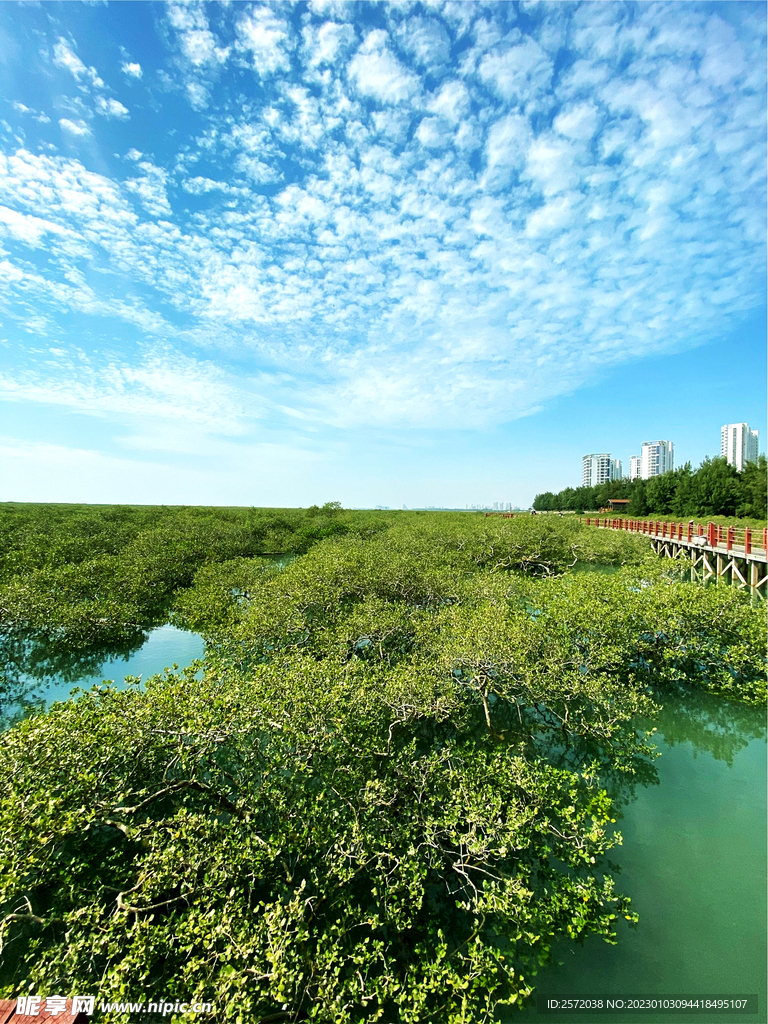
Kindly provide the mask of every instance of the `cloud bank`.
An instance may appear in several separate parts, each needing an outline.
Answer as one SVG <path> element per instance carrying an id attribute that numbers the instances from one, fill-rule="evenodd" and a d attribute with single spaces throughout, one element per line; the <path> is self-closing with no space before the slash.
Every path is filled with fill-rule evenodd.
<path id="1" fill-rule="evenodd" d="M 56 34 L 40 59 L 57 83 L 49 110 L 21 91 L 9 109 L 21 128 L 5 132 L 0 159 L 0 310 L 22 355 L 2 378 L 3 395 L 14 400 L 59 403 L 67 392 L 92 414 L 132 409 L 173 420 L 179 405 L 168 390 L 208 406 L 200 428 L 245 431 L 265 399 L 254 382 L 269 375 L 272 405 L 305 422 L 341 426 L 481 427 L 526 416 L 624 361 L 691 347 L 717 330 L 725 332 L 765 299 L 765 9 L 745 2 L 723 12 L 701 4 L 464 4 L 402 5 L 169 4 L 158 22 L 142 11 L 162 45 L 162 57 L 125 51 L 110 9 L 98 12 L 104 34 L 114 31 L 114 60 L 100 62 L 92 39 Z M 110 357 L 82 348 L 83 323 L 90 337 L 112 337 Z M 69 378 L 50 357 L 50 344 L 67 353 Z"/>

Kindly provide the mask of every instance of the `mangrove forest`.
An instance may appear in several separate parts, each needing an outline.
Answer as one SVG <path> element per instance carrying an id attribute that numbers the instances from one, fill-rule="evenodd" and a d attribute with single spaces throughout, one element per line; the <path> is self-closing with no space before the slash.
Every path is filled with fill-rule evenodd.
<path id="1" fill-rule="evenodd" d="M 620 872 L 622 812 L 658 772 L 653 723 L 664 706 L 705 700 L 711 721 L 721 703 L 748 710 L 766 704 L 765 611 L 737 587 L 689 583 L 682 564 L 655 558 L 645 537 L 589 528 L 573 517 L 346 511 L 336 503 L 302 510 L 8 504 L 0 506 L 0 698 L 21 708 L 28 681 L 93 674 L 109 650 L 131 652 L 164 622 L 203 635 L 205 659 L 118 687 L 105 682 L 60 701 L 3 716 L 0 744 L 0 994 L 98 992 L 101 1001 L 166 999 L 213 1004 L 211 1019 L 227 1024 L 312 1021 L 321 1024 L 467 1024 L 514 1019 L 536 998 L 537 980 L 559 943 L 621 942 L 625 930 L 643 926 Z M 95 1019 L 130 1022 L 130 1012 L 110 1010 Z M 708 725 L 698 742 L 713 743 Z"/>

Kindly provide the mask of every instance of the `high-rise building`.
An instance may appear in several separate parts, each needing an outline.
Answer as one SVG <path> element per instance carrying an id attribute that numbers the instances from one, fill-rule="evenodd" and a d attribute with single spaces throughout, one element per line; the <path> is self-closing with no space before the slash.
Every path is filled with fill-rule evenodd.
<path id="1" fill-rule="evenodd" d="M 640 478 L 641 474 L 641 455 L 630 456 L 630 468 L 629 479 L 632 480 Z"/>
<path id="2" fill-rule="evenodd" d="M 725 424 L 721 429 L 721 456 L 741 472 L 747 462 L 756 462 L 758 458 L 758 431 L 750 429 L 747 423 Z"/>
<path id="3" fill-rule="evenodd" d="M 582 486 L 587 487 L 600 485 L 608 481 L 622 478 L 621 461 L 611 458 L 610 453 L 592 453 L 584 456 L 582 462 Z"/>
<path id="4" fill-rule="evenodd" d="M 672 441 L 655 441 L 653 442 L 644 442 L 642 446 L 640 473 L 642 479 L 648 479 L 674 470 L 674 447 Z"/>

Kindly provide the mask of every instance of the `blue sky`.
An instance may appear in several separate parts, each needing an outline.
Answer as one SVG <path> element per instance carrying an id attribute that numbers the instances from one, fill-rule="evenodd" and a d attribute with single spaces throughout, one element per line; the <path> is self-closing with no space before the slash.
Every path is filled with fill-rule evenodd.
<path id="1" fill-rule="evenodd" d="M 337 499 L 347 506 L 530 502 L 536 492 L 579 483 L 582 454 L 608 450 L 626 465 L 645 439 L 672 438 L 678 463 L 718 454 L 721 423 L 746 420 L 765 437 L 766 231 L 766 12 L 763 3 L 311 3 L 1 4 L 0 22 L 0 500 L 306 505 Z"/>

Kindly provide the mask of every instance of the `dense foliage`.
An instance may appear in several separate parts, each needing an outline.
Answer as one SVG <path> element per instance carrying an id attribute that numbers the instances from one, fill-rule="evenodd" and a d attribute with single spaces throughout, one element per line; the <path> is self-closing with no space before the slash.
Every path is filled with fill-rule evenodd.
<path id="1" fill-rule="evenodd" d="M 612 481 L 595 487 L 566 488 L 556 494 L 546 492 L 536 496 L 533 506 L 537 511 L 554 511 L 558 510 L 591 511 L 605 507 L 609 499 L 629 499 L 628 514 L 638 517 L 653 514 L 681 518 L 691 516 L 705 517 L 724 516 L 754 519 L 764 524 L 766 519 L 768 468 L 765 456 L 760 456 L 758 462 L 746 464 L 744 470 L 739 472 L 723 458 L 706 459 L 695 472 L 689 463 L 676 470 L 648 480 L 641 479 Z"/>
<path id="2" fill-rule="evenodd" d="M 524 1001 L 555 939 L 596 934 L 616 942 L 618 924 L 634 918 L 627 896 L 616 892 L 609 853 L 621 839 L 613 825 L 634 787 L 654 779 L 652 747 L 634 723 L 668 693 L 696 685 L 754 703 L 765 700 L 765 619 L 735 587 L 689 585 L 669 573 L 673 566 L 647 556 L 647 540 L 552 517 L 506 520 L 460 515 L 392 515 L 367 522 L 363 514 L 280 568 L 227 546 L 179 572 L 171 610 L 176 621 L 202 630 L 209 644 L 204 671 L 174 672 L 120 692 L 104 686 L 17 724 L 0 740 L 0 910 L 8 995 L 69 985 L 107 999 L 160 998 L 214 1002 L 217 1021 L 450 1024 L 490 1021 L 498 1004 Z M 586 560 L 621 566 L 613 575 L 562 571 Z M 308 518 L 346 520 L 337 509 Z"/>
<path id="3" fill-rule="evenodd" d="M 0 504 L 0 630 L 6 636 L 49 637 L 53 629 L 60 633 L 63 650 L 75 655 L 102 644 L 137 645 L 144 641 L 146 629 L 166 619 L 172 598 L 179 589 L 190 585 L 200 567 L 271 553 L 302 553 L 325 537 L 345 535 L 369 536 L 386 525 L 377 514 L 343 512 L 337 502 L 306 510 L 24 505 Z"/>

